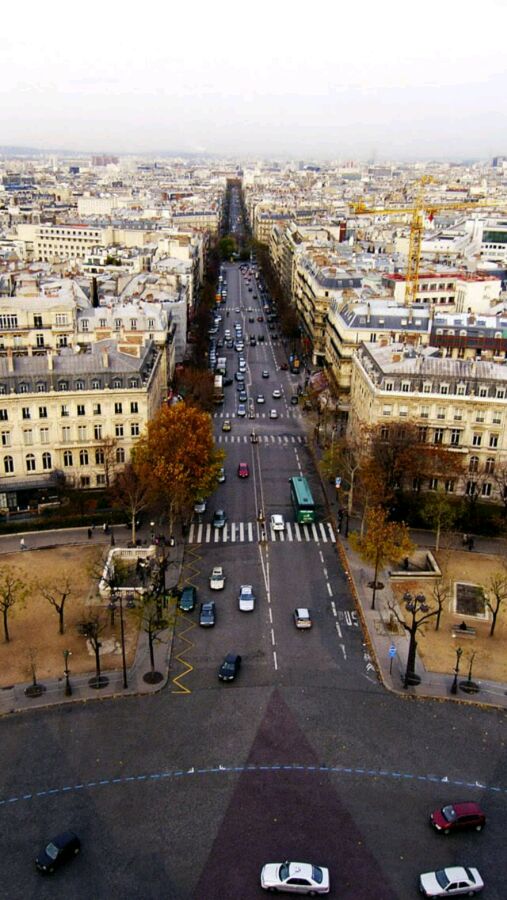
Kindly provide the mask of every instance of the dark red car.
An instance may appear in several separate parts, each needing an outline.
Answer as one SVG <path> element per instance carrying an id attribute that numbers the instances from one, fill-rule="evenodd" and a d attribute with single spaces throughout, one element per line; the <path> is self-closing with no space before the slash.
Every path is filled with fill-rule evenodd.
<path id="1" fill-rule="evenodd" d="M 288 368 L 288 364 L 284 362 L 280 365 L 280 369 L 284 371 L 287 371 L 289 367 Z"/>
<path id="2" fill-rule="evenodd" d="M 246 478 L 249 477 L 249 468 L 247 463 L 245 462 L 240 462 L 238 466 L 238 470 L 237 471 L 238 477 L 242 478 Z"/>
<path id="3" fill-rule="evenodd" d="M 446 834 L 463 829 L 473 828 L 478 831 L 482 830 L 486 820 L 485 814 L 477 803 L 469 801 L 452 804 L 450 804 L 436 810 L 430 815 L 430 820 L 435 829 Z"/>

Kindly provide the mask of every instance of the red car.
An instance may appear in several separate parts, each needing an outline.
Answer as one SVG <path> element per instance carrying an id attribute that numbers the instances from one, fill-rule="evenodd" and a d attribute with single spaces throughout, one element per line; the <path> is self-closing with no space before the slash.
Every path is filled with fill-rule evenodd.
<path id="1" fill-rule="evenodd" d="M 482 830 L 486 820 L 485 814 L 477 803 L 469 801 L 452 804 L 450 804 L 436 810 L 431 814 L 430 819 L 431 823 L 437 831 L 441 831 L 446 834 L 463 829 L 472 828 L 478 831 Z"/>
<path id="2" fill-rule="evenodd" d="M 238 477 L 242 478 L 246 478 L 249 477 L 249 471 L 248 464 L 245 462 L 240 462 L 238 466 L 238 470 L 237 471 Z"/>
<path id="3" fill-rule="evenodd" d="M 289 367 L 288 368 L 288 364 L 284 362 L 280 365 L 280 369 L 284 371 L 287 371 Z"/>

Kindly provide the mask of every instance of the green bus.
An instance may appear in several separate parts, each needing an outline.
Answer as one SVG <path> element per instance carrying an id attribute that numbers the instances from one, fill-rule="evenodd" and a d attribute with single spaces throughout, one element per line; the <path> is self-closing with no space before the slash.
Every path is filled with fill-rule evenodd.
<path id="1" fill-rule="evenodd" d="M 296 517 L 297 523 L 311 523 L 315 522 L 316 515 L 315 504 L 306 478 L 299 476 L 294 476 L 289 479 L 290 487 L 290 494 Z"/>

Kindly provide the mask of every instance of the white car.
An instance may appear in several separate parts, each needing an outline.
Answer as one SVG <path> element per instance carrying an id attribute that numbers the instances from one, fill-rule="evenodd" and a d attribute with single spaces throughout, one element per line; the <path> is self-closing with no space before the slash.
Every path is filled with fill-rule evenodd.
<path id="1" fill-rule="evenodd" d="M 261 871 L 261 887 L 268 891 L 290 892 L 300 894 L 329 894 L 330 886 L 329 872 L 327 868 L 305 863 L 286 861 L 282 863 L 271 863 L 264 865 Z"/>
<path id="2" fill-rule="evenodd" d="M 478 893 L 483 889 L 484 883 L 477 869 L 472 867 L 455 866 L 421 874 L 419 880 L 419 888 L 422 894 L 427 897 L 444 897 Z"/>
<path id="3" fill-rule="evenodd" d="M 282 515 L 278 514 L 272 514 L 270 520 L 271 527 L 273 531 L 284 531 L 285 527 L 284 519 Z"/>
<path id="4" fill-rule="evenodd" d="M 194 512 L 197 514 L 203 514 L 206 512 L 206 508 L 207 504 L 205 499 L 197 499 L 194 505 Z"/>
<path id="5" fill-rule="evenodd" d="M 272 397 L 275 399 L 280 399 L 282 395 L 280 390 L 278 389 L 274 389 L 272 393 Z"/>
<path id="6" fill-rule="evenodd" d="M 312 627 L 312 621 L 310 611 L 308 608 L 295 608 L 293 615 L 294 621 L 296 628 L 301 629 L 307 629 Z"/>
<path id="7" fill-rule="evenodd" d="M 238 599 L 240 611 L 247 611 L 245 612 L 253 611 L 255 606 L 255 597 L 251 585 L 241 585 Z"/>
<path id="8" fill-rule="evenodd" d="M 216 590 L 222 590 L 225 586 L 225 576 L 224 571 L 222 566 L 215 566 L 212 570 L 210 577 L 209 584 L 211 589 Z"/>
<path id="9" fill-rule="evenodd" d="M 278 417 L 278 413 L 276 409 L 271 409 L 269 414 L 269 418 L 272 419 L 277 419 Z"/>

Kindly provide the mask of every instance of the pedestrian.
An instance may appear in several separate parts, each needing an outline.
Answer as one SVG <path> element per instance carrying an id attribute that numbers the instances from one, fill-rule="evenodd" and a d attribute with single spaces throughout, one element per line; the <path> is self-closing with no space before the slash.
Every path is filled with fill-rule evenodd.
<path id="1" fill-rule="evenodd" d="M 88 539 L 91 539 L 92 537 L 92 528 L 89 527 L 87 531 L 88 537 Z"/>
<path id="2" fill-rule="evenodd" d="M 473 550 L 474 546 L 474 538 L 471 536 L 469 536 L 468 541 L 468 550 L 471 551 Z"/>
<path id="3" fill-rule="evenodd" d="M 20 541 L 20 550 L 22 551 L 26 550 L 26 546 L 24 538 L 21 538 Z"/>
<path id="4" fill-rule="evenodd" d="M 462 539 L 462 543 L 464 547 L 467 546 L 469 538 L 468 534 L 466 533 L 464 533 Z"/>

